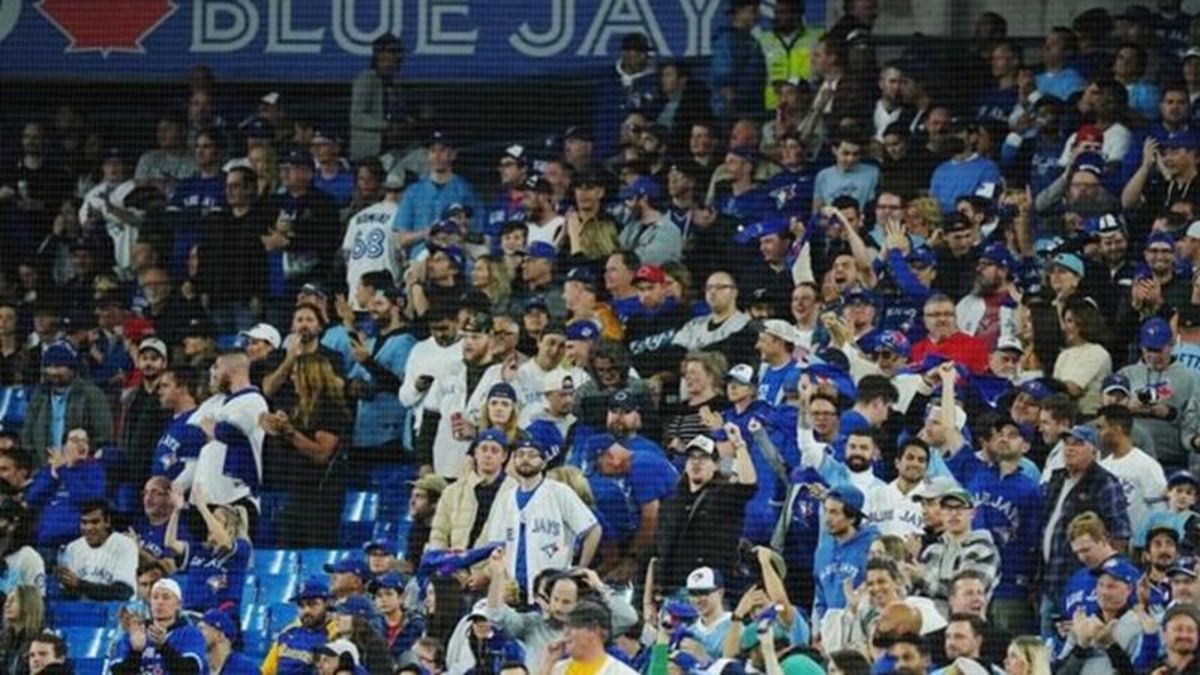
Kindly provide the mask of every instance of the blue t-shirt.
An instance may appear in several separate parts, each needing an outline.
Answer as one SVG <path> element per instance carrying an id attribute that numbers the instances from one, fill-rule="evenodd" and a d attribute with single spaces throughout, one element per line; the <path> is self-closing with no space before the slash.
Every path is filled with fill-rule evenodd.
<path id="1" fill-rule="evenodd" d="M 340 208 L 348 205 L 352 197 L 354 186 L 354 178 L 352 173 L 345 169 L 341 169 L 331 178 L 325 178 L 319 170 L 314 172 L 313 186 L 329 195 Z"/>
<path id="2" fill-rule="evenodd" d="M 209 671 L 207 662 L 205 641 L 199 629 L 181 622 L 177 622 L 167 631 L 166 644 L 176 651 L 181 657 L 196 661 L 201 675 L 207 675 Z M 156 675 L 170 673 L 162 654 L 154 644 L 148 642 L 140 657 L 140 672 L 144 675 Z M 136 658 L 136 654 L 132 648 L 128 633 L 124 633 L 114 649 L 113 661 L 119 663 L 131 658 Z"/>
<path id="3" fill-rule="evenodd" d="M 987 183 L 999 186 L 1002 178 L 998 165 L 990 159 L 975 154 L 967 160 L 959 161 L 952 159 L 946 161 L 937 167 L 931 177 L 930 192 L 936 198 L 943 213 L 952 213 L 955 209 L 955 202 L 960 197 L 974 195 L 978 188 Z"/>
<path id="4" fill-rule="evenodd" d="M 1072 95 L 1082 90 L 1086 85 L 1085 79 L 1073 68 L 1067 67 L 1054 73 L 1045 71 L 1035 76 L 1035 82 L 1037 89 L 1040 93 L 1054 96 L 1064 101 L 1068 100 Z"/>
<path id="5" fill-rule="evenodd" d="M 141 546 L 155 558 L 174 557 L 165 544 L 165 535 L 167 524 L 153 525 L 143 517 L 140 522 L 134 528 L 141 541 Z M 180 520 L 177 532 L 177 540 L 191 543 L 192 539 L 184 518 Z"/>
<path id="6" fill-rule="evenodd" d="M 202 612 L 212 609 L 241 605 L 245 577 L 252 550 L 250 542 L 245 539 L 237 539 L 231 552 L 222 554 L 202 542 L 190 546 L 186 563 L 187 581 L 184 595 L 186 609 Z"/>
<path id="7" fill-rule="evenodd" d="M 201 447 L 208 441 L 201 427 L 187 423 L 194 410 L 190 410 L 173 417 L 155 447 L 151 472 L 151 476 L 164 476 L 173 481 L 184 469 L 184 460 L 194 460 L 198 458 Z"/>
<path id="8" fill-rule="evenodd" d="M 214 675 L 259 675 L 261 671 L 259 663 L 247 656 L 239 652 L 231 652 L 220 672 Z"/>
<path id="9" fill-rule="evenodd" d="M 846 172 L 835 166 L 828 167 L 820 171 L 816 176 L 814 187 L 814 196 L 822 201 L 823 205 L 830 205 L 837 197 L 850 196 L 858 201 L 860 209 L 865 209 L 866 204 L 874 199 L 878 186 L 880 174 L 879 168 L 873 164 L 859 163 Z"/>
<path id="10" fill-rule="evenodd" d="M 764 363 L 760 369 L 757 399 L 776 407 L 783 401 L 783 386 L 789 375 L 799 369 L 799 364 L 793 360 L 789 360 L 782 366 L 774 368 Z"/>

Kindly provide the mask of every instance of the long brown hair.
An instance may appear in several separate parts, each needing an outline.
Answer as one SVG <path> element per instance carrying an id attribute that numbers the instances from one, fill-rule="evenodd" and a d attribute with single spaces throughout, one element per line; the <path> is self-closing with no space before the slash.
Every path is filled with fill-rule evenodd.
<path id="1" fill-rule="evenodd" d="M 44 603 L 41 595 L 37 588 L 29 585 L 20 585 L 13 590 L 19 611 L 18 618 L 14 623 L 4 626 L 4 630 L 8 633 L 21 635 L 27 638 L 37 635 L 44 629 L 45 609 Z"/>
<path id="2" fill-rule="evenodd" d="M 319 406 L 331 407 L 338 413 L 348 417 L 343 380 L 337 376 L 332 366 L 324 356 L 315 353 L 298 356 L 293 371 L 297 399 L 293 417 L 297 426 L 304 428 L 309 426 L 315 419 L 315 414 Z"/>

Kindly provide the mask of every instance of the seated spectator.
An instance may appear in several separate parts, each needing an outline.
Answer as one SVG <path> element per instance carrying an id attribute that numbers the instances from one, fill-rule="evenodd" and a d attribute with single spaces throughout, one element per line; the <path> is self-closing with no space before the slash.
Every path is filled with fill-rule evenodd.
<path id="1" fill-rule="evenodd" d="M 150 593 L 150 625 L 136 620 L 116 647 L 111 668 L 114 674 L 128 674 L 160 671 L 166 673 L 204 673 L 207 668 L 205 639 L 201 631 L 184 620 L 180 613 L 184 595 L 177 582 L 164 578 L 155 584 Z"/>
<path id="2" fill-rule="evenodd" d="M 286 675 L 312 672 L 316 662 L 314 652 L 319 647 L 325 645 L 333 631 L 328 611 L 329 605 L 329 589 L 319 577 L 310 577 L 302 582 L 288 602 L 298 605 L 299 613 L 297 621 L 283 630 L 275 639 L 261 666 L 262 675 Z"/>
<path id="3" fill-rule="evenodd" d="M 240 652 L 233 649 L 233 642 L 240 636 L 240 630 L 228 613 L 213 609 L 204 613 L 197 626 L 203 636 L 206 649 L 206 662 L 210 673 L 218 673 L 222 675 L 254 675 L 260 672 L 260 665 L 257 660 L 251 658 Z"/>
<path id="4" fill-rule="evenodd" d="M 132 595 L 137 584 L 138 552 L 137 545 L 130 537 L 112 532 L 111 512 L 106 501 L 94 500 L 79 507 L 81 536 L 66 546 L 54 570 L 54 575 L 67 596 L 96 601 L 126 600 Z"/>
<path id="5" fill-rule="evenodd" d="M 364 673 L 387 672 L 394 667 L 388 644 L 375 626 L 383 624 L 372 600 L 359 594 L 338 603 L 334 610 L 334 625 L 333 641 L 323 648 L 327 649 L 347 640 L 356 650 L 359 656 L 356 662 L 363 664 L 362 668 Z M 325 666 L 319 658 L 318 670 Z M 318 648 L 317 655 L 322 656 L 322 651 Z"/>
<path id="6" fill-rule="evenodd" d="M 27 667 L 33 642 L 46 628 L 46 612 L 42 597 L 44 590 L 33 586 L 21 585 L 5 589 L 6 597 L 4 603 L 3 619 L 0 623 L 0 666 L 8 673 L 28 672 Z"/>
<path id="7" fill-rule="evenodd" d="M 58 634 L 47 630 L 41 632 L 34 637 L 29 646 L 28 655 L 28 666 L 30 675 L 70 675 L 73 671 L 66 665 L 68 655 L 67 646 L 63 638 Z"/>
<path id="8" fill-rule="evenodd" d="M 177 568 L 176 556 L 167 548 L 165 538 L 173 510 L 171 501 L 172 485 L 164 476 L 154 476 L 147 481 L 142 491 L 143 515 L 134 526 L 133 531 L 139 546 L 139 565 L 153 564 L 162 568 L 164 572 L 173 574 Z M 187 525 L 181 525 L 175 536 L 183 540 L 191 540 Z"/>
<path id="9" fill-rule="evenodd" d="M 29 452 L 16 445 L 18 439 L 13 439 L 13 447 L 0 448 L 0 494 L 4 494 L 21 504 L 25 503 L 25 496 L 32 481 L 32 476 L 34 472 L 33 460 Z"/>
<path id="10" fill-rule="evenodd" d="M 105 496 L 105 469 L 93 453 L 86 429 L 73 428 L 67 433 L 66 444 L 60 449 L 48 449 L 48 463 L 36 472 L 26 498 L 27 506 L 38 518 L 36 540 L 41 547 L 52 548 L 64 545 L 79 535 L 78 525 L 82 506 Z"/>

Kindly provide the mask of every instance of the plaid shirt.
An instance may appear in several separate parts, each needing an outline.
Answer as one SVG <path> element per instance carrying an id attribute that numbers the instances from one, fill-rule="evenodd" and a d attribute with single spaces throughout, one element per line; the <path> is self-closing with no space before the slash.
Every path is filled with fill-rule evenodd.
<path id="1" fill-rule="evenodd" d="M 1132 536 L 1125 495 L 1118 479 L 1097 463 L 1092 463 L 1064 500 L 1060 517 L 1055 524 L 1051 542 L 1049 558 L 1042 560 L 1042 592 L 1058 598 L 1067 580 L 1081 565 L 1071 548 L 1067 535 L 1068 526 L 1076 516 L 1089 511 L 1095 512 L 1106 524 L 1111 539 L 1115 541 L 1127 540 Z M 1050 525 L 1050 519 L 1067 480 L 1067 469 L 1057 469 L 1044 487 L 1042 534 Z M 1039 540 L 1038 556 L 1042 557 L 1043 551 Z"/>

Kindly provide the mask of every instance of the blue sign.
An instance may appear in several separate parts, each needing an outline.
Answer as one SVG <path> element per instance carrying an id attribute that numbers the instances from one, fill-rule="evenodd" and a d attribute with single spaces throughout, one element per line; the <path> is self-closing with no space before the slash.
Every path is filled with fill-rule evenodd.
<path id="1" fill-rule="evenodd" d="M 406 48 L 402 77 L 422 80 L 481 79 L 552 74 L 613 62 L 622 37 L 635 31 L 645 33 L 659 58 L 708 56 L 715 33 L 728 23 L 726 0 L 0 0 L 0 76 L 5 78 L 182 77 L 195 65 L 206 64 L 222 79 L 254 79 L 348 81 L 369 62 L 372 40 L 387 32 L 400 37 Z M 807 2 L 809 24 L 822 23 L 825 1 Z"/>

